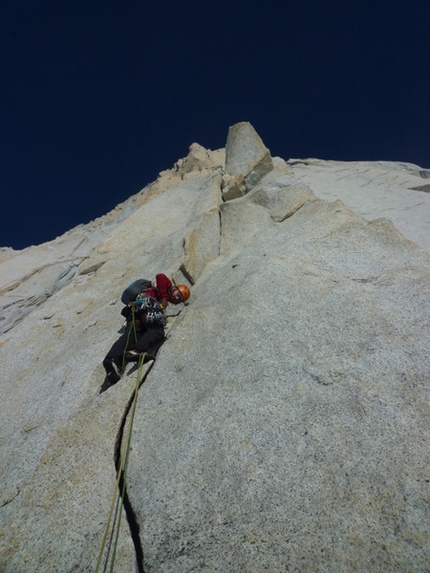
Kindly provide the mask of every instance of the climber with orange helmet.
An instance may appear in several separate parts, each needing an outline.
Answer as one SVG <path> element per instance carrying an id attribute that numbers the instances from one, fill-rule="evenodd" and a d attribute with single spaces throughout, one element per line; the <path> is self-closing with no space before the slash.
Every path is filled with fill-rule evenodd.
<path id="1" fill-rule="evenodd" d="M 142 292 L 144 292 L 155 298 L 166 308 L 169 302 L 176 304 L 189 300 L 190 292 L 187 285 L 174 285 L 170 279 L 165 275 L 161 273 L 156 275 L 156 285 L 145 279 L 139 279 L 131 284 L 123 293 L 121 298 L 122 302 L 126 305 L 135 300 L 136 296 Z"/>
<path id="2" fill-rule="evenodd" d="M 131 284 L 122 294 L 121 299 L 125 306 L 120 313 L 126 318 L 125 331 L 113 345 L 102 362 L 106 372 L 106 377 L 100 392 L 104 391 L 114 384 L 118 382 L 127 362 L 139 361 L 142 356 L 144 361 L 154 360 L 157 352 L 164 341 L 164 328 L 166 324 L 166 320 L 164 312 L 169 302 L 173 304 L 185 303 L 191 294 L 187 285 L 174 285 L 170 279 L 165 274 L 156 274 L 156 286 L 146 279 L 140 279 Z"/>
<path id="3" fill-rule="evenodd" d="M 179 304 L 179 303 L 188 301 L 190 295 L 190 291 L 188 285 L 180 284 L 182 285 L 173 286 L 170 291 L 169 296 L 169 301 L 175 304 Z"/>

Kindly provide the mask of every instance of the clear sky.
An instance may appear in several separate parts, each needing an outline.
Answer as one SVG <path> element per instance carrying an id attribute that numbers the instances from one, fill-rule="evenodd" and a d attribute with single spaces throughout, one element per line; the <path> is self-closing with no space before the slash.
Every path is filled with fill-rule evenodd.
<path id="1" fill-rule="evenodd" d="M 2 0 L 0 8 L 0 76 L 1 86 L 0 166 L 1 206 L 0 245 L 18 249 L 50 240 L 81 223 L 85 223 L 105 213 L 155 179 L 159 171 L 170 168 L 177 159 L 186 156 L 193 141 L 211 149 L 224 148 L 229 126 L 239 121 L 250 121 L 274 156 L 347 160 L 399 160 L 430 167 L 430 0 L 299 0 L 148 1 L 144 0 Z"/>

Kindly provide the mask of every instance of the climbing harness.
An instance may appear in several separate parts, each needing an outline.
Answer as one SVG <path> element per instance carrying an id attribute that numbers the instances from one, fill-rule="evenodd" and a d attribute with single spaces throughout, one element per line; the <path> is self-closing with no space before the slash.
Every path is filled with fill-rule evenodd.
<path id="1" fill-rule="evenodd" d="M 106 573 L 110 555 L 112 549 L 112 554 L 109 572 L 112 573 L 114 567 L 122 516 L 120 500 L 124 503 L 129 455 L 134 418 L 136 408 L 138 392 L 142 376 L 141 375 L 145 354 L 142 354 L 140 358 L 130 415 L 130 419 L 127 434 L 125 451 L 121 456 L 119 466 L 117 469 L 117 479 L 103 539 L 95 571 L 95 573 L 102 571 Z M 105 560 L 103 570 L 99 569 L 107 546 L 107 551 Z M 111 527 L 112 515 L 115 514 L 113 522 Z M 109 545 L 107 541 L 110 530 L 110 536 Z M 122 487 L 119 486 L 122 480 Z"/>
<path id="2" fill-rule="evenodd" d="M 134 336 L 134 340 L 136 343 L 138 339 L 136 329 L 136 323 L 135 314 L 136 310 L 134 305 L 132 305 L 131 308 L 132 316 L 132 320 L 131 322 L 132 328 L 130 328 L 128 332 L 127 339 L 124 351 L 123 352 L 122 363 L 121 368 L 124 369 L 126 364 L 126 355 L 130 340 L 131 333 L 133 332 Z"/>
<path id="3" fill-rule="evenodd" d="M 144 293 L 140 293 L 136 299 L 134 305 L 139 311 L 143 312 L 143 320 L 145 324 L 152 324 L 156 323 L 160 324 L 164 326 L 166 325 L 166 318 L 165 318 L 163 305 L 156 299 L 149 295 Z"/>
<path id="4" fill-rule="evenodd" d="M 164 326 L 167 324 L 163 306 L 154 298 L 141 292 L 135 301 L 131 306 L 132 319 L 130 324 L 133 326 L 128 331 L 126 344 L 123 353 L 121 368 L 124 369 L 127 361 L 126 356 L 129 346 L 131 334 L 133 333 L 135 344 L 138 340 L 136 328 L 137 321 L 136 317 L 136 313 L 142 313 L 140 320 L 146 325 L 151 325 L 158 324 Z"/>

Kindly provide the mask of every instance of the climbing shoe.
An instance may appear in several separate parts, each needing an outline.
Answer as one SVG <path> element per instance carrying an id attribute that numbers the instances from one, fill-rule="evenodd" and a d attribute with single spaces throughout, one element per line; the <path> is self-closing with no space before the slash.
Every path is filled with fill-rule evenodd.
<path id="1" fill-rule="evenodd" d="M 100 393 L 102 393 L 112 386 L 116 384 L 120 379 L 120 376 L 115 372 L 109 372 L 106 376 L 104 381 L 100 389 Z"/>
<path id="2" fill-rule="evenodd" d="M 104 391 L 115 384 L 119 381 L 121 377 L 116 368 L 118 368 L 111 358 L 106 357 L 103 361 L 103 365 L 106 372 L 106 376 L 101 388 L 100 393 L 104 392 Z"/>

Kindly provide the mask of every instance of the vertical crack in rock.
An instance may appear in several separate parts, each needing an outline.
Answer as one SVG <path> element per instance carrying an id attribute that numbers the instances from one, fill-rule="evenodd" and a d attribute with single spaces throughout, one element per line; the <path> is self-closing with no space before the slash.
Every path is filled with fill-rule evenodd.
<path id="1" fill-rule="evenodd" d="M 180 270 L 184 276 L 189 282 L 192 286 L 196 283 L 195 282 L 191 275 L 188 271 L 184 263 L 182 263 L 180 267 Z"/>
<path id="2" fill-rule="evenodd" d="M 124 470 L 121 471 L 118 487 L 119 489 L 119 494 L 122 499 L 123 506 L 127 520 L 132 540 L 135 548 L 136 562 L 138 573 L 145 573 L 143 563 L 143 549 L 140 536 L 140 528 L 137 520 L 136 515 L 128 495 L 126 483 L 124 483 Z M 116 476 L 120 472 L 121 460 L 121 452 L 123 444 L 124 432 L 129 414 L 133 404 L 136 394 L 145 381 L 153 366 L 153 362 L 148 368 L 139 384 L 138 388 L 134 390 L 126 406 L 118 432 L 115 447 L 114 457 Z M 124 491 L 123 495 L 120 493 Z"/>
<path id="3" fill-rule="evenodd" d="M 210 210 L 202 214 L 198 221 L 185 237 L 183 243 L 183 258 L 180 270 L 189 282 L 194 285 L 203 272 L 207 265 L 218 257 L 220 253 L 220 221 L 219 208 L 210 208 Z"/>

